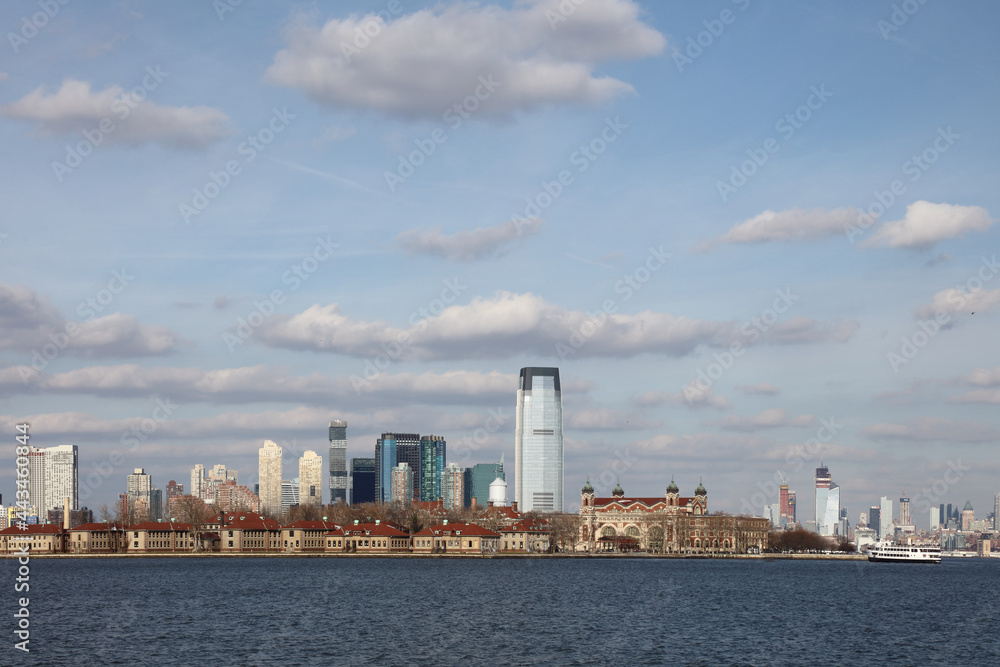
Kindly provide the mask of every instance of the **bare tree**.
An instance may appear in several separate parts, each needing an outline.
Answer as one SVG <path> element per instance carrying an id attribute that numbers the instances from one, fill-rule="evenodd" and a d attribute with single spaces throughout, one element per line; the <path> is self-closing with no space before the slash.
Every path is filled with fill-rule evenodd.
<path id="1" fill-rule="evenodd" d="M 176 518 L 182 523 L 191 524 L 194 541 L 193 551 L 198 551 L 201 547 L 201 539 L 202 527 L 214 519 L 215 514 L 202 499 L 194 496 L 181 496 L 175 500 L 175 506 Z"/>

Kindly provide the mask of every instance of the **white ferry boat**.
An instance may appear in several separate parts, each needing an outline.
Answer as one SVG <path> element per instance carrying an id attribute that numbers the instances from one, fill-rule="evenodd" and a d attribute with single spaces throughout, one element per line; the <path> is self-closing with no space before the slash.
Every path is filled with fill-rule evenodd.
<path id="1" fill-rule="evenodd" d="M 941 551 L 939 547 L 923 547 L 904 545 L 898 545 L 886 542 L 880 542 L 870 546 L 867 559 L 871 562 L 902 562 L 925 563 L 941 563 Z"/>

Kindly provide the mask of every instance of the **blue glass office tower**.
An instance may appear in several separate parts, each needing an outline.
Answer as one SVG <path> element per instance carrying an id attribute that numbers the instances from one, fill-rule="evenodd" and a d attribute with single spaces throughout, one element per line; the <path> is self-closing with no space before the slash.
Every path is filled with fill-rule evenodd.
<path id="1" fill-rule="evenodd" d="M 515 436 L 515 498 L 520 511 L 563 512 L 564 468 L 564 451 L 560 377 L 558 368 L 525 367 L 521 369 L 517 394 Z"/>
<path id="2" fill-rule="evenodd" d="M 414 470 L 419 469 L 419 448 L 420 436 L 416 434 L 383 433 L 381 438 L 377 440 L 375 451 L 376 473 L 376 502 L 390 502 L 391 482 L 392 469 L 397 466 L 400 461 L 406 461 Z"/>
<path id="3" fill-rule="evenodd" d="M 441 482 L 441 477 L 446 465 L 446 442 L 444 438 L 439 436 L 430 435 L 421 437 L 420 442 L 419 483 L 419 501 L 435 501 L 442 495 Z"/>

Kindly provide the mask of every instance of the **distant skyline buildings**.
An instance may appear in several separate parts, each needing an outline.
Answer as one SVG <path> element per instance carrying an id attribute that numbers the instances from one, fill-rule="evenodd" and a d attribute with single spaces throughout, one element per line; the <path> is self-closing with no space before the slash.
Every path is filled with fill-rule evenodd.
<path id="1" fill-rule="evenodd" d="M 420 467 L 415 471 L 420 477 L 419 500 L 429 502 L 435 501 L 442 495 L 441 486 L 441 477 L 446 464 L 446 442 L 443 436 L 427 435 L 420 438 Z"/>
<path id="2" fill-rule="evenodd" d="M 278 516 L 282 510 L 282 448 L 272 440 L 265 440 L 262 448 L 259 449 L 259 469 L 258 473 L 259 485 L 259 494 L 263 514 L 271 516 Z"/>
<path id="3" fill-rule="evenodd" d="M 350 483 L 347 462 L 347 433 L 348 422 L 343 420 L 334 420 L 329 422 L 328 435 L 329 442 L 328 459 L 328 480 L 330 503 L 334 504 L 338 501 L 349 502 L 348 491 Z"/>
<path id="4" fill-rule="evenodd" d="M 562 395 L 559 369 L 551 367 L 523 367 L 520 372 L 519 385 L 516 396 L 515 431 L 515 499 L 521 511 L 562 512 L 564 503 L 564 449 Z"/>
<path id="5" fill-rule="evenodd" d="M 879 509 L 879 517 L 880 525 L 879 536 L 884 539 L 893 536 L 894 532 L 892 500 L 886 496 L 882 496 L 880 500 Z"/>
<path id="6" fill-rule="evenodd" d="M 413 502 L 414 490 L 414 479 L 413 470 L 406 461 L 402 461 L 392 469 L 391 476 L 390 502 L 403 505 L 408 505 Z"/>
<path id="7" fill-rule="evenodd" d="M 298 495 L 300 505 L 310 505 L 318 507 L 322 505 L 322 480 L 323 464 L 322 457 L 312 450 L 307 450 L 299 460 L 299 488 Z"/>
<path id="8" fill-rule="evenodd" d="M 376 459 L 372 457 L 357 457 L 350 460 L 350 475 L 349 504 L 376 502 Z"/>

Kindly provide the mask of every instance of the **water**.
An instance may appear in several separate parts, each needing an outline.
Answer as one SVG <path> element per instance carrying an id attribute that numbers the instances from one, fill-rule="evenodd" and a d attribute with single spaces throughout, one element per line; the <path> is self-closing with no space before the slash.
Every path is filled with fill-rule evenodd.
<path id="1" fill-rule="evenodd" d="M 1000 616 L 996 591 L 1000 578 L 1000 559 L 946 559 L 941 565 L 871 564 L 866 562 L 628 559 L 580 560 L 330 559 L 146 559 L 34 560 L 30 563 L 31 654 L 13 650 L 16 561 L 0 562 L 0 581 L 4 581 L 2 636 L 10 643 L 0 648 L 0 664 L 69 665 L 224 665 L 437 664 L 489 665 L 608 664 L 619 665 L 1000 664 Z"/>

